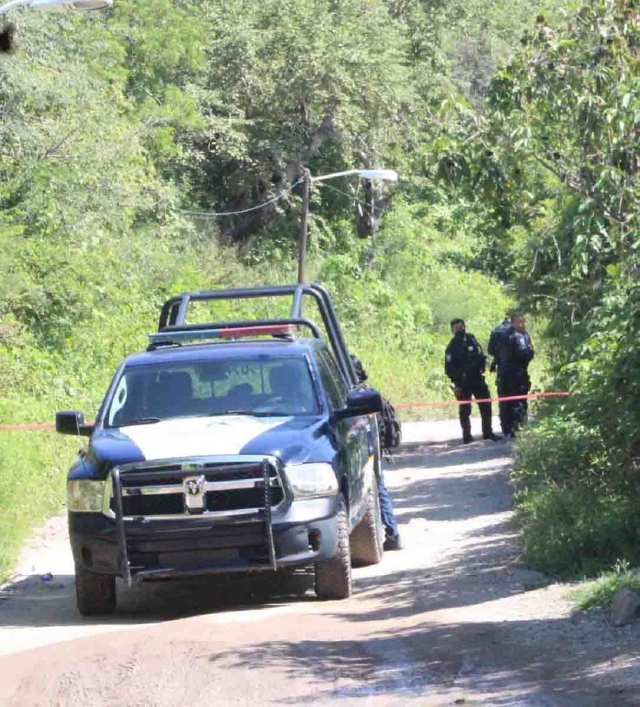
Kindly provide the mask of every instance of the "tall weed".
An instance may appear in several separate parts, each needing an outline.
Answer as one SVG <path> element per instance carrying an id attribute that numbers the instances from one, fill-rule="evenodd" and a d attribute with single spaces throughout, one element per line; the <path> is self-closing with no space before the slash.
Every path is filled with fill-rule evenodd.
<path id="1" fill-rule="evenodd" d="M 77 441 L 57 436 L 52 432 L 30 431 L 22 432 L 0 433 L 0 581 L 9 574 L 23 542 L 34 523 L 60 511 L 65 500 L 65 479 L 66 471 L 72 461 L 78 445 Z"/>
<path id="2" fill-rule="evenodd" d="M 516 447 L 516 462 L 513 478 L 516 484 L 516 503 L 523 532 L 523 546 L 527 559 L 538 567 L 563 575 L 594 575 L 612 566 L 616 560 L 640 563 L 640 524 L 637 517 L 640 504 L 640 484 L 638 480 L 640 439 L 639 433 L 640 415 L 636 399 L 628 393 L 637 380 L 621 370 L 623 364 L 630 371 L 637 370 L 638 356 L 629 326 L 628 345 L 619 334 L 598 335 L 576 354 L 576 363 L 567 367 L 559 379 L 570 385 L 574 393 L 568 401 L 543 405 L 539 421 L 522 435 Z M 627 353 L 622 363 L 616 360 L 616 351 L 622 345 Z"/>

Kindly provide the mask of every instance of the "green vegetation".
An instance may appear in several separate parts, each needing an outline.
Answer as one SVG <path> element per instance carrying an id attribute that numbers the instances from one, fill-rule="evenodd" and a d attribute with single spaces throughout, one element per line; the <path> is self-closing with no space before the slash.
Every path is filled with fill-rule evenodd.
<path id="1" fill-rule="evenodd" d="M 451 149 L 447 158 L 465 174 L 474 173 L 476 188 L 481 184 L 495 206 L 495 246 L 501 252 L 499 268 L 515 283 L 518 298 L 527 309 L 542 313 L 549 318 L 557 367 L 556 384 L 574 393 L 566 404 L 546 406 L 539 423 L 523 436 L 517 450 L 518 503 L 527 558 L 538 566 L 563 574 L 594 573 L 619 559 L 636 563 L 640 557 L 640 526 L 637 512 L 640 502 L 640 409 L 638 405 L 640 356 L 637 344 L 640 333 L 639 240 L 640 192 L 638 142 L 640 120 L 639 13 L 636 2 L 588 2 L 566 13 L 565 21 L 552 27 L 541 18 L 514 59 L 493 77 L 486 110 L 478 126 L 480 142 Z"/>
<path id="2" fill-rule="evenodd" d="M 638 294 L 638 11 L 634 0 L 589 0 L 566 11 L 559 0 L 524 2 L 354 0 L 320 3 L 309 0 L 129 0 L 111 11 L 80 17 L 54 16 L 26 10 L 11 14 L 19 26 L 19 51 L 0 60 L 0 387 L 0 422 L 50 421 L 56 409 L 79 408 L 91 418 L 119 359 L 143 346 L 166 296 L 190 289 L 293 281 L 301 205 L 299 180 L 304 166 L 317 174 L 378 165 L 400 171 L 398 186 L 343 180 L 314 184 L 311 203 L 309 275 L 332 291 L 351 344 L 382 391 L 396 403 L 450 397 L 441 362 L 450 318 L 461 315 L 482 342 L 509 305 L 527 310 L 539 354 L 534 365 L 535 387 L 570 387 L 571 401 L 540 406 L 537 425 L 521 437 L 517 460 L 518 502 L 527 555 L 535 564 L 559 572 L 595 572 L 619 558 L 638 557 L 638 405 L 640 301 Z M 42 433 L 1 433 L 0 508 L 24 508 L 22 479 L 42 479 L 41 506 L 28 503 L 19 518 L 0 512 L 0 537 L 14 538 L 0 548 L 0 575 L 28 527 L 60 504 L 63 471 L 75 449 Z M 243 210 L 281 194 L 270 206 L 235 217 L 213 218 L 202 212 Z"/>
<path id="3" fill-rule="evenodd" d="M 582 611 L 586 611 L 597 608 L 608 608 L 616 592 L 621 589 L 625 589 L 636 592 L 640 592 L 640 576 L 631 572 L 628 564 L 623 561 L 617 563 L 612 571 L 602 574 L 598 580 L 589 583 L 574 593 L 577 608 Z"/>
<path id="4" fill-rule="evenodd" d="M 46 518 L 60 511 L 65 498 L 65 477 L 72 451 L 77 450 L 78 441 L 62 438 L 51 432 L 13 432 L 9 435 L 3 432 L 0 438 L 0 580 L 10 573 L 12 564 L 34 521 Z"/>

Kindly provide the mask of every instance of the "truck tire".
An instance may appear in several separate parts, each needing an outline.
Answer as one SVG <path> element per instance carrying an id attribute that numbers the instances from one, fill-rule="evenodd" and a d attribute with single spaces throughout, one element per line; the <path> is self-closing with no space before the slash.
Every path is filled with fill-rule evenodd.
<path id="1" fill-rule="evenodd" d="M 381 515 L 377 481 L 374 475 L 373 481 L 367 496 L 365 514 L 352 533 L 350 539 L 352 566 L 365 566 L 378 564 L 382 560 L 383 554 L 384 536 Z"/>
<path id="2" fill-rule="evenodd" d="M 75 578 L 77 607 L 80 613 L 85 616 L 105 615 L 113 613 L 116 607 L 116 596 L 115 577 L 110 575 L 103 575 L 92 573 L 81 567 L 75 567 Z"/>
<path id="3" fill-rule="evenodd" d="M 340 505 L 336 519 L 337 523 L 337 537 L 336 550 L 333 558 L 315 563 L 315 593 L 320 600 L 329 600 L 346 599 L 351 595 L 352 585 L 351 558 L 349 536 L 349 519 L 344 499 L 340 498 Z"/>

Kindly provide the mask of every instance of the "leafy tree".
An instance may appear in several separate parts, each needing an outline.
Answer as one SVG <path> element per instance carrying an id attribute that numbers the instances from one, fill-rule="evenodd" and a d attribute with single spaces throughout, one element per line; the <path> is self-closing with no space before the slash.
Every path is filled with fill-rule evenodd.
<path id="1" fill-rule="evenodd" d="M 518 245 L 511 265 L 522 301 L 551 315 L 554 332 L 564 347 L 558 381 L 572 390 L 575 396 L 562 408 L 551 407 L 540 425 L 525 438 L 520 448 L 519 475 L 524 491 L 520 500 L 527 552 L 534 561 L 560 571 L 593 571 L 620 558 L 637 559 L 639 527 L 635 516 L 640 494 L 637 478 L 640 419 L 637 403 L 637 341 L 640 334 L 638 267 L 640 184 L 638 173 L 639 80 L 638 76 L 639 16 L 635 2 L 591 0 L 567 14 L 564 25 L 553 28 L 541 16 L 534 31 L 525 36 L 520 53 L 492 79 L 487 112 L 479 121 L 474 145 L 452 144 L 447 158 L 458 168 L 462 182 L 480 187 L 507 219 L 502 225 L 503 245 Z"/>

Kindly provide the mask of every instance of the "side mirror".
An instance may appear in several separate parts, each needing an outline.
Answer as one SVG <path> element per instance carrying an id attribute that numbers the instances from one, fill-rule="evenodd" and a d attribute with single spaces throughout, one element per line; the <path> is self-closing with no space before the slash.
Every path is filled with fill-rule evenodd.
<path id="1" fill-rule="evenodd" d="M 85 424 L 83 412 L 78 411 L 62 411 L 56 413 L 56 431 L 61 434 L 90 437 L 94 430 L 94 426 L 89 424 Z"/>
<path id="2" fill-rule="evenodd" d="M 380 393 L 373 389 L 357 389 L 349 392 L 347 398 L 347 404 L 345 408 L 336 412 L 336 415 L 340 418 L 345 418 L 363 415 L 376 414 L 382 411 L 382 399 Z"/>

